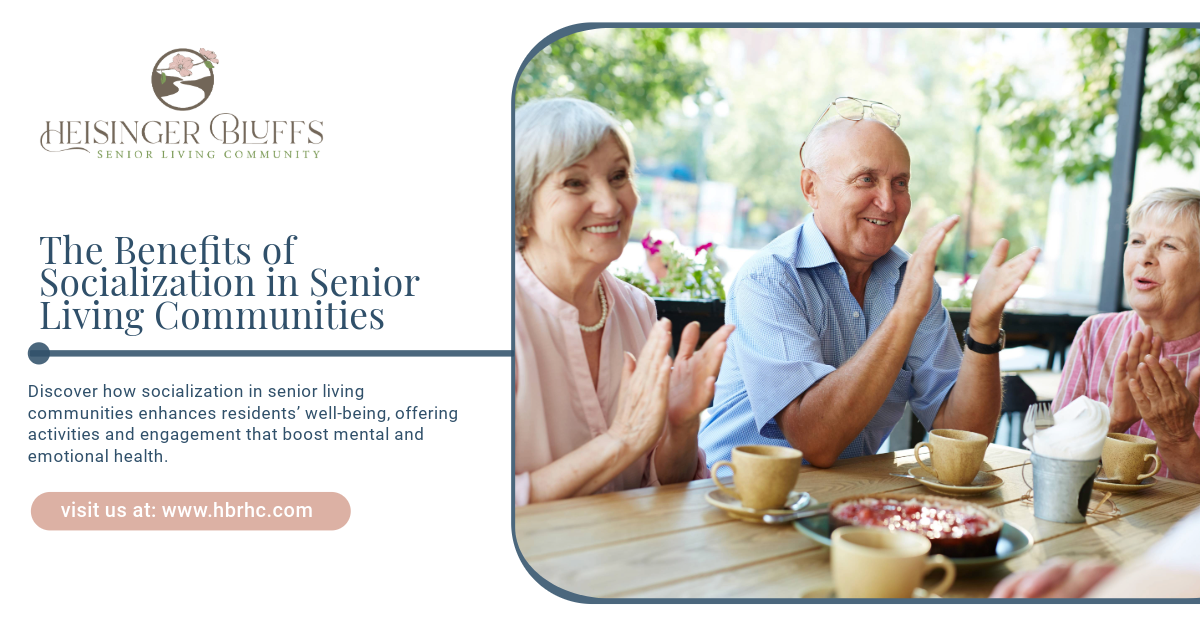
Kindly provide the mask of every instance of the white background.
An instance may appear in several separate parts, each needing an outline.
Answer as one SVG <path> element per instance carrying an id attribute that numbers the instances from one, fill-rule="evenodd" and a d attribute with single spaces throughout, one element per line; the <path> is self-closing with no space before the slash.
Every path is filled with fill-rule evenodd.
<path id="1" fill-rule="evenodd" d="M 91 623 L 148 625 L 229 624 L 373 625 L 420 621 L 601 625 L 632 621 L 718 624 L 753 617 L 782 622 L 853 621 L 864 614 L 842 607 L 585 606 L 559 599 L 538 586 L 520 565 L 510 534 L 510 364 L 508 359 L 57 359 L 35 367 L 24 356 L 33 341 L 64 349 L 227 348 L 510 349 L 510 121 L 512 84 L 524 57 L 543 37 L 563 26 L 595 21 L 1092 20 L 1200 19 L 1196 7 L 1148 15 L 1144 6 L 1089 3 L 1086 15 L 1033 2 L 982 5 L 896 3 L 662 3 L 616 1 L 601 3 L 360 4 L 299 2 L 252 8 L 245 3 L 28 3 L 6 5 L 0 25 L 0 133 L 4 298 L 1 302 L 0 527 L 5 548 L 0 563 L 0 611 L 7 625 Z M 246 274 L 266 275 L 260 247 L 296 234 L 295 259 L 302 292 L 312 267 L 353 275 L 380 266 L 385 273 L 421 275 L 417 298 L 351 301 L 350 306 L 384 307 L 386 327 L 381 331 L 241 332 L 162 331 L 151 324 L 135 339 L 114 331 L 39 331 L 42 254 L 36 238 L 63 234 L 104 246 L 108 257 L 118 234 L 142 242 L 198 243 L 207 233 L 253 245 L 255 260 Z M 159 445 L 171 462 L 146 466 L 30 464 L 28 451 L 53 449 L 26 441 L 29 408 L 73 406 L 28 398 L 27 385 L 93 386 L 116 385 L 220 384 L 238 386 L 347 384 L 366 387 L 368 407 L 457 407 L 460 421 L 428 425 L 425 443 Z M 348 497 L 353 513 L 346 528 L 333 532 L 46 532 L 33 525 L 28 510 L 35 496 L 48 491 L 337 491 Z M 203 126 L 221 111 L 254 120 L 323 120 L 320 159 L 285 161 L 108 161 L 80 151 L 46 153 L 37 144 L 46 120 L 197 120 Z M 202 108 L 176 113 L 158 104 L 147 84 L 150 67 L 166 49 L 203 47 L 219 53 L 214 92 Z M 1036 617 L 1083 618 L 1082 607 L 925 608 L 899 608 L 902 622 L 954 614 L 961 621 L 1005 626 Z M 1134 617 L 1134 609 L 1103 608 L 1111 621 Z M 208 299 L 192 305 L 225 308 L 240 305 Z M 131 307 L 131 299 L 106 299 L 100 306 Z M 287 307 L 311 307 L 316 298 L 296 298 Z M 885 607 L 873 606 L 868 621 L 882 621 Z M 1158 606 L 1153 621 L 1161 622 L 1172 609 Z"/>

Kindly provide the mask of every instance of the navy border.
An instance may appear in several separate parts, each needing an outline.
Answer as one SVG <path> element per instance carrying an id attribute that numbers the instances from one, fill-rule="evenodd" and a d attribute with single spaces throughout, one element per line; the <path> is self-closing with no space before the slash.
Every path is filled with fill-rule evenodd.
<path id="1" fill-rule="evenodd" d="M 512 405 L 511 468 L 512 472 L 510 505 L 514 503 L 510 519 L 513 545 L 519 559 L 531 577 L 549 592 L 565 600 L 586 604 L 878 604 L 1146 604 L 1200 604 L 1200 599 L 1129 598 L 1109 599 L 1023 599 L 956 598 L 940 600 L 818 600 L 794 598 L 670 598 L 612 599 L 591 597 L 567 591 L 544 578 L 530 565 L 521 552 L 515 530 L 515 419 L 516 415 L 515 306 L 515 257 L 510 260 L 511 284 L 511 330 L 510 347 L 514 347 L 511 371 L 513 388 Z M 516 72 L 510 102 L 510 203 L 511 213 L 510 242 L 515 242 L 515 127 L 516 91 L 523 70 L 536 54 L 551 43 L 568 35 L 593 29 L 630 27 L 645 28 L 814 28 L 849 28 L 892 27 L 915 28 L 1029 28 L 1104 27 L 1139 28 L 1196 27 L 1198 23 L 1186 22 L 1126 23 L 1106 22 L 1063 23 L 1057 22 L 1009 22 L 991 23 L 957 22 L 940 23 L 930 22 L 894 23 L 819 22 L 585 22 L 561 28 L 546 36 L 531 49 Z"/>

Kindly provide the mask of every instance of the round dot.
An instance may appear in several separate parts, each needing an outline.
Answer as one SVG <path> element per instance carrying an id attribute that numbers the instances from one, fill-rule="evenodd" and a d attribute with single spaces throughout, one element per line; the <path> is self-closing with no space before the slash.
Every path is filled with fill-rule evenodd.
<path id="1" fill-rule="evenodd" d="M 69 305 L 69 300 L 64 300 L 64 305 Z"/>
<path id="2" fill-rule="evenodd" d="M 341 305 L 346 305 L 346 300 L 341 300 Z"/>
<path id="3" fill-rule="evenodd" d="M 273 267 L 269 267 L 268 270 L 269 272 L 273 272 Z"/>
<path id="4" fill-rule="evenodd" d="M 99 301 L 98 300 L 94 300 L 94 305 L 98 305 L 99 303 Z"/>
<path id="5" fill-rule="evenodd" d="M 321 300 L 317 300 L 316 303 L 317 305 L 321 305 L 322 303 L 322 301 Z"/>
<path id="6" fill-rule="evenodd" d="M 102 272 L 106 272 L 106 267 L 102 267 L 101 270 Z"/>
<path id="7" fill-rule="evenodd" d="M 374 270 L 376 272 L 377 272 L 381 269 L 379 267 L 375 267 Z"/>
<path id="8" fill-rule="evenodd" d="M 206 267 L 202 270 L 204 270 L 204 272 L 209 272 L 209 267 Z"/>

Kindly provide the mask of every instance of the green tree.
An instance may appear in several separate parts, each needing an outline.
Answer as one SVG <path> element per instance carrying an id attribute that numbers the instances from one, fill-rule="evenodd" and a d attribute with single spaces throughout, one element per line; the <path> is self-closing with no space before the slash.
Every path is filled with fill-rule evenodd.
<path id="1" fill-rule="evenodd" d="M 1010 142 L 1016 163 L 1027 168 L 1051 172 L 1079 184 L 1111 170 L 1111 146 L 1107 145 L 1115 131 L 1126 40 L 1125 29 L 1094 28 L 1068 30 L 1077 80 L 1067 98 L 1032 98 L 1024 82 L 1026 68 L 1009 67 L 993 79 L 979 81 L 981 111 L 998 116 Z M 1150 29 L 1139 148 L 1148 149 L 1158 162 L 1170 157 L 1190 172 L 1196 165 L 1196 153 L 1200 148 L 1200 30 L 1193 28 Z"/>
<path id="2" fill-rule="evenodd" d="M 711 29 L 633 28 L 618 28 L 573 33 L 550 44 L 532 58 L 522 71 L 515 94 L 516 107 L 534 98 L 571 96 L 588 100 L 614 112 L 621 117 L 637 123 L 655 121 L 663 111 L 685 96 L 704 92 L 709 71 L 701 56 L 702 38 Z"/>

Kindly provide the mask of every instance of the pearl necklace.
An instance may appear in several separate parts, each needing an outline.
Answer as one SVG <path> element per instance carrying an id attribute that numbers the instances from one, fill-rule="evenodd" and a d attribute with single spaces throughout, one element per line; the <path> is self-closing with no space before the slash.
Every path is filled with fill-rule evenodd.
<path id="1" fill-rule="evenodd" d="M 601 282 L 598 278 L 596 282 L 596 287 L 599 291 L 600 301 L 602 312 L 599 322 L 591 326 L 579 325 L 582 332 L 589 333 L 597 331 L 604 327 L 608 313 L 607 303 Z"/>

